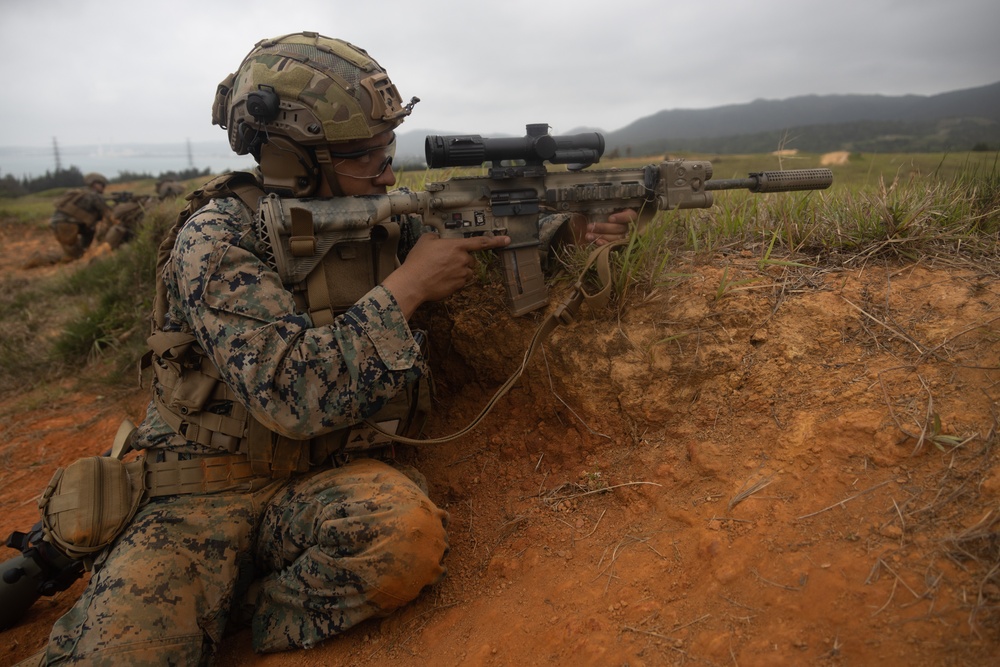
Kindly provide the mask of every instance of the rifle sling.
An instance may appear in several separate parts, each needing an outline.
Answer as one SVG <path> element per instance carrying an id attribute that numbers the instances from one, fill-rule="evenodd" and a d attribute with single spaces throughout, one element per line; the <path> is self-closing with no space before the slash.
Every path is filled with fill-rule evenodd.
<path id="1" fill-rule="evenodd" d="M 420 439 L 409 438 L 384 431 L 376 424 L 370 421 L 364 422 L 367 426 L 397 442 L 414 445 L 440 444 L 462 437 L 474 429 L 513 386 L 523 373 L 538 347 L 559 325 L 571 323 L 584 302 L 594 312 L 605 307 L 610 297 L 612 285 L 611 281 L 610 254 L 613 249 L 626 243 L 626 240 L 618 240 L 596 248 L 591 252 L 570 293 L 540 324 L 531 339 L 520 366 L 497 390 L 479 414 L 465 427 L 453 434 L 436 438 Z M 584 286 L 584 277 L 591 267 L 596 267 L 601 288 L 594 294 L 588 293 Z"/>

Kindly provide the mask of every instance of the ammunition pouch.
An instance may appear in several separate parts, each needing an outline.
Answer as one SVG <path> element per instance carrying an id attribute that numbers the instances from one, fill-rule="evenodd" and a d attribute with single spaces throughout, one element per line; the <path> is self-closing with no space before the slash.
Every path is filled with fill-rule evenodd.
<path id="1" fill-rule="evenodd" d="M 339 458 L 358 456 L 380 456 L 391 448 L 393 439 L 363 424 L 339 430 L 307 440 L 296 440 L 271 431 L 253 417 L 237 396 L 220 377 L 216 367 L 201 350 L 190 333 L 160 332 L 148 338 L 151 349 L 144 361 L 152 366 L 159 386 L 153 393 L 154 403 L 162 419 L 176 432 L 186 439 L 220 452 L 244 457 L 252 475 L 269 479 L 284 479 Z M 433 388 L 431 378 L 424 378 L 406 388 L 390 400 L 369 420 L 388 433 L 411 436 L 420 431 L 430 413 Z M 419 340 L 426 340 L 422 332 L 417 332 Z M 191 477 L 187 483 L 191 489 L 195 478 Z M 193 470 L 187 475 L 199 474 Z"/>
<path id="2" fill-rule="evenodd" d="M 397 251 L 401 228 L 395 221 L 372 226 L 369 238 L 358 240 L 343 240 L 334 244 L 325 257 L 307 276 L 306 307 L 316 326 L 332 324 L 336 315 L 344 312 L 375 286 L 379 284 L 398 266 Z"/>
<path id="3" fill-rule="evenodd" d="M 191 334 L 176 332 L 158 332 L 148 338 L 150 352 L 143 358 L 143 365 L 151 364 L 159 385 L 153 393 L 153 400 L 162 418 L 176 432 L 188 440 L 225 453 L 234 453 L 239 449 L 240 441 L 246 436 L 249 413 L 232 390 L 221 380 L 217 368 L 202 351 Z"/>
<path id="4" fill-rule="evenodd" d="M 217 377 L 215 367 L 206 358 L 199 370 L 190 369 L 182 374 L 177 372 L 178 367 L 159 358 L 152 364 L 160 386 L 154 393 L 154 402 L 161 417 L 176 432 L 188 440 L 216 450 L 245 455 L 254 474 L 274 478 L 286 478 L 296 473 L 302 473 L 339 455 L 365 455 L 391 447 L 391 439 L 363 424 L 347 429 L 342 429 L 307 440 L 297 440 L 272 432 L 251 416 L 229 387 Z M 387 402 L 378 413 L 369 419 L 385 431 L 401 435 L 413 434 L 422 428 L 431 411 L 432 383 L 428 377 L 413 384 Z"/>

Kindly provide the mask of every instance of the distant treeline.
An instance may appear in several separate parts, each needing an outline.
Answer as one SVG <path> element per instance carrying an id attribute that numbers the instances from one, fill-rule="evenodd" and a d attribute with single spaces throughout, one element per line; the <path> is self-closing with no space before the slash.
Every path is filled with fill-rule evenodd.
<path id="1" fill-rule="evenodd" d="M 58 169 L 53 172 L 48 171 L 40 177 L 17 179 L 9 173 L 0 179 L 0 197 L 16 197 L 57 188 L 72 188 L 84 186 L 84 175 L 78 167 L 72 166 L 67 169 Z M 189 168 L 179 171 L 170 171 L 162 172 L 157 176 L 147 173 L 137 173 L 123 170 L 117 176 L 107 179 L 112 183 L 126 183 L 141 180 L 169 180 L 180 181 L 210 176 L 210 169 Z"/>
<path id="2" fill-rule="evenodd" d="M 844 150 L 857 153 L 938 153 L 1000 150 L 1000 125 L 976 119 L 950 119 L 921 122 L 882 121 L 862 121 L 793 127 L 787 129 L 725 136 L 681 138 L 661 138 L 621 145 L 609 140 L 609 149 L 636 155 L 652 155 L 661 153 L 690 152 L 728 154 L 752 154 L 765 153 L 780 149 L 796 149 L 806 152 L 823 153 L 836 150 Z"/>

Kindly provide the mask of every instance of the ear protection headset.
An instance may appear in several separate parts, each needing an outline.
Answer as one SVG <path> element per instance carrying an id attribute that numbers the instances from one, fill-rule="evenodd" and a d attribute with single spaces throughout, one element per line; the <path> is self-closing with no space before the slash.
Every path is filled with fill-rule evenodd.
<path id="1" fill-rule="evenodd" d="M 280 134 L 270 135 L 266 126 L 278 120 L 282 110 L 280 97 L 271 85 L 259 84 L 258 89 L 248 93 L 244 102 L 247 112 L 258 126 L 256 128 L 240 120 L 234 130 L 260 165 L 266 189 L 285 197 L 302 198 L 312 196 L 318 188 L 320 172 L 316 165 L 315 156 L 309 148 L 302 146 Z"/>

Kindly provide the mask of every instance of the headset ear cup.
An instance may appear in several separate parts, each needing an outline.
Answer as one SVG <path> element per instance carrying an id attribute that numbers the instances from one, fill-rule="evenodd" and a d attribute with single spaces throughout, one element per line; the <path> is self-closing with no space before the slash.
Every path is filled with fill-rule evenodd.
<path id="1" fill-rule="evenodd" d="M 265 190 L 287 197 L 302 198 L 314 195 L 318 188 L 320 175 L 308 150 L 284 137 L 274 136 L 258 146 L 259 154 L 258 162 L 260 166 Z"/>
<path id="2" fill-rule="evenodd" d="M 242 120 L 240 120 L 232 127 L 228 129 L 231 148 L 239 155 L 251 154 L 260 163 L 260 148 L 266 137 L 263 132 L 251 126 Z"/>

